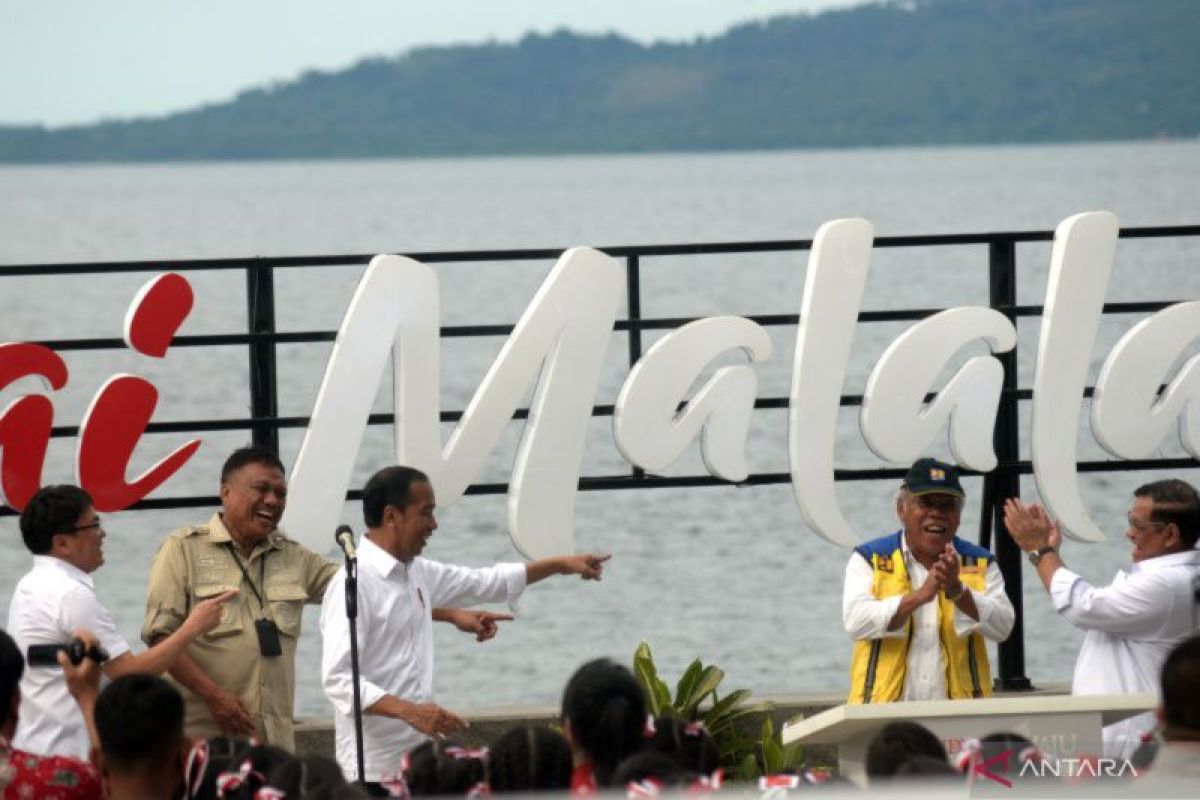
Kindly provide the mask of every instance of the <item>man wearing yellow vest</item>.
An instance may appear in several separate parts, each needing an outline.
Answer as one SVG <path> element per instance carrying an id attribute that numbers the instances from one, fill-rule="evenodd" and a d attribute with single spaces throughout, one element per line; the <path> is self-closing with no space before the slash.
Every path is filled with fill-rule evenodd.
<path id="1" fill-rule="evenodd" d="M 911 700 L 984 697 L 991 694 L 990 670 L 984 638 L 1001 642 L 1010 634 L 1016 614 L 1004 590 L 1003 578 L 990 552 L 957 536 L 965 495 L 954 466 L 928 458 L 913 463 L 896 497 L 896 509 L 903 530 L 867 542 L 855 549 L 846 568 L 843 599 L 843 624 L 854 642 L 849 703 L 871 703 Z"/>

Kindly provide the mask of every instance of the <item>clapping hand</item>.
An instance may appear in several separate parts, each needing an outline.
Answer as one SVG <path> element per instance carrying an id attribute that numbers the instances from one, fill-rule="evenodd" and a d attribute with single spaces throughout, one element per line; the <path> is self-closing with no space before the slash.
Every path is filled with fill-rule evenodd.
<path id="1" fill-rule="evenodd" d="M 1035 551 L 1047 546 L 1057 549 L 1061 547 L 1062 535 L 1058 524 L 1049 517 L 1044 508 L 1036 504 L 1025 504 L 1018 498 L 1010 498 L 1005 502 L 1004 511 L 1005 525 L 1011 536 L 1021 550 L 1028 552 Z"/>

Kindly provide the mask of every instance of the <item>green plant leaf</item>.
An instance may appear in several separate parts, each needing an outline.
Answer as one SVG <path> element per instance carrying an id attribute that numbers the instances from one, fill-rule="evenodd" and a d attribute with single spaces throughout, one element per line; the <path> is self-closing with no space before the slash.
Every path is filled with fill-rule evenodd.
<path id="1" fill-rule="evenodd" d="M 804 762 L 805 753 L 803 744 L 800 742 L 794 742 L 783 747 L 781 771 L 797 770 Z"/>
<path id="2" fill-rule="evenodd" d="M 742 689 L 734 691 L 719 700 L 714 697 L 714 704 L 704 713 L 703 718 L 706 726 L 710 731 L 729 714 L 735 710 L 751 694 L 749 690 Z"/>
<path id="3" fill-rule="evenodd" d="M 694 710 L 699 704 L 700 698 L 695 695 L 704 669 L 700 660 L 696 659 L 689 666 L 680 678 L 677 685 L 674 706 L 683 718 L 690 720 L 695 719 Z"/>
<path id="4" fill-rule="evenodd" d="M 635 650 L 634 659 L 634 673 L 642 687 L 649 707 L 649 712 L 656 717 L 662 715 L 671 705 L 669 690 L 665 683 L 659 678 L 650 648 L 647 642 L 643 640 Z"/>
<path id="5" fill-rule="evenodd" d="M 725 673 L 717 667 L 710 665 L 702 670 L 698 684 L 695 690 L 695 694 L 700 698 L 716 692 L 716 690 L 724 678 Z"/>

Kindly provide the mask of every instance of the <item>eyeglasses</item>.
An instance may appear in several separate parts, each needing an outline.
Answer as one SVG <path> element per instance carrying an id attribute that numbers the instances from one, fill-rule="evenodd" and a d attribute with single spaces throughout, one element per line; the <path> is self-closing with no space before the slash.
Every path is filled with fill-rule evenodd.
<path id="1" fill-rule="evenodd" d="M 1140 520 L 1135 518 L 1132 513 L 1127 513 L 1127 519 L 1129 527 L 1135 530 L 1142 531 L 1146 531 L 1163 527 L 1171 523 L 1165 521 L 1145 520 Z"/>
<path id="2" fill-rule="evenodd" d="M 75 526 L 65 530 L 61 533 L 74 533 L 93 528 L 102 529 L 102 523 L 101 518 L 97 516 L 94 520 L 84 524 Z"/>

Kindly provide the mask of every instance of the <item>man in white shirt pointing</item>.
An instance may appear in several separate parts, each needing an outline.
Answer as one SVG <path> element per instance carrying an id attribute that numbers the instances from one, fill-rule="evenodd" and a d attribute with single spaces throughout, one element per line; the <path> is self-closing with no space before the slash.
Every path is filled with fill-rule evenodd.
<path id="1" fill-rule="evenodd" d="M 1005 506 L 1005 524 L 1018 546 L 1027 552 L 1059 615 L 1087 633 L 1076 662 L 1072 690 L 1074 694 L 1107 694 L 1157 692 L 1159 672 L 1169 651 L 1196 631 L 1194 584 L 1200 577 L 1200 553 L 1195 549 L 1200 533 L 1200 497 L 1195 488 L 1180 479 L 1149 483 L 1135 490 L 1126 535 L 1132 545 L 1132 565 L 1119 571 L 1108 587 L 1095 587 L 1065 566 L 1059 551 L 1063 540 L 1058 526 L 1039 505 L 1025 505 L 1018 499 L 1010 499 Z M 1128 757 L 1137 748 L 1142 734 L 1156 727 L 1153 712 L 1104 728 L 1104 754 L 1115 758 Z"/>
<path id="2" fill-rule="evenodd" d="M 424 472 L 397 465 L 380 470 L 368 480 L 363 493 L 364 518 L 368 529 L 358 549 L 358 606 L 357 629 L 362 696 L 365 782 L 376 783 L 398 766 L 401 755 L 429 737 L 450 734 L 465 727 L 464 720 L 433 702 L 433 608 L 505 601 L 512 607 L 526 586 L 553 575 L 577 575 L 586 580 L 599 580 L 608 555 L 561 556 L 524 563 L 505 563 L 478 569 L 449 565 L 418 557 L 436 528 L 434 491 Z M 322 679 L 325 692 L 335 709 L 336 757 L 347 778 L 357 777 L 348 622 L 345 607 L 345 569 L 333 577 L 324 597 L 320 622 L 323 639 Z"/>
<path id="3" fill-rule="evenodd" d="M 134 654 L 117 629 L 110 614 L 95 594 L 92 575 L 104 562 L 103 544 L 106 534 L 88 493 L 73 484 L 43 487 L 22 510 L 20 528 L 24 542 L 33 555 L 33 567 L 16 585 L 9 610 L 8 630 L 22 652 L 32 645 L 66 644 L 78 629 L 92 631 L 110 658 L 101 668 L 109 680 L 132 673 L 160 674 L 171 666 L 193 639 L 219 625 L 223 605 L 238 592 L 225 592 L 196 605 L 176 631 L 144 652 Z M 88 758 L 90 744 L 84 719 L 69 693 L 62 670 L 52 668 L 30 668 L 21 677 L 22 710 L 13 746 L 37 754 Z"/>

